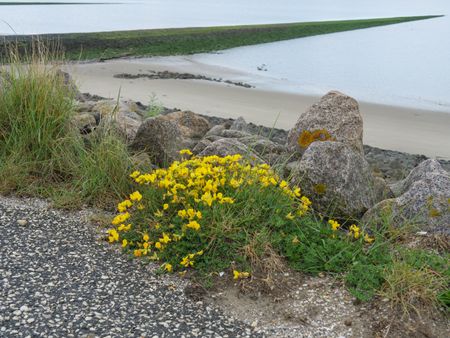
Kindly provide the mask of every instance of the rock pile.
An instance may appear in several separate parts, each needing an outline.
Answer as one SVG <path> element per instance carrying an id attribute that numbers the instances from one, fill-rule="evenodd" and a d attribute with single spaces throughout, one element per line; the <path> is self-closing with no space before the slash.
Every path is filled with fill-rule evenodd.
<path id="1" fill-rule="evenodd" d="M 303 193 L 312 199 L 314 208 L 324 216 L 345 219 L 362 219 L 363 223 L 373 227 L 379 226 L 384 214 L 389 211 L 395 225 L 410 221 L 427 231 L 450 232 L 450 176 L 436 160 L 428 160 L 423 156 L 405 154 L 363 146 L 363 121 L 357 101 L 347 95 L 334 91 L 327 94 L 298 118 L 297 124 L 289 131 L 256 126 L 240 118 L 235 120 L 204 116 L 189 111 L 167 110 L 155 117 L 146 117 L 146 107 L 138 102 L 109 100 L 83 94 L 79 95 L 78 113 L 73 122 L 82 135 L 92 133 L 102 123 L 114 125 L 132 150 L 138 153 L 146 153 L 153 165 L 162 166 L 179 158 L 179 150 L 189 148 L 197 156 L 241 154 L 253 163 L 269 163 L 287 179 L 302 187 Z M 403 181 L 397 181 L 417 164 L 419 164 Z"/>

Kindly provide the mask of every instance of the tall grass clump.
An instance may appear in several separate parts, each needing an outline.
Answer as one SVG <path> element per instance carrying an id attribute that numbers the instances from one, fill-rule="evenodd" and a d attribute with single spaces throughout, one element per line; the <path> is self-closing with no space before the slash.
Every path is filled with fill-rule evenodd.
<path id="1" fill-rule="evenodd" d="M 2 192 L 16 190 L 20 191 L 33 189 L 50 182 L 64 181 L 72 177 L 74 167 L 71 162 L 76 158 L 81 150 L 79 142 L 74 131 L 70 126 L 70 122 L 73 115 L 73 104 L 74 94 L 64 82 L 64 77 L 57 70 L 57 65 L 49 64 L 50 50 L 40 43 L 35 43 L 27 56 L 19 56 L 19 49 L 9 46 L 9 56 L 1 68 L 0 103 L 0 140 L 1 144 L 0 153 L 1 162 L 0 167 Z"/>
<path id="2" fill-rule="evenodd" d="M 0 83 L 0 192 L 37 196 L 52 197 L 58 205 L 103 204 L 108 198 L 110 202 L 122 194 L 120 190 L 127 184 L 126 174 L 131 168 L 131 159 L 123 141 L 115 136 L 114 127 L 90 137 L 90 143 L 83 139 L 72 123 L 75 113 L 75 87 L 69 84 L 60 70 L 61 62 L 53 61 L 64 59 L 57 45 L 51 46 L 36 40 L 30 49 L 24 50 L 9 43 L 7 57 L 2 60 Z"/>

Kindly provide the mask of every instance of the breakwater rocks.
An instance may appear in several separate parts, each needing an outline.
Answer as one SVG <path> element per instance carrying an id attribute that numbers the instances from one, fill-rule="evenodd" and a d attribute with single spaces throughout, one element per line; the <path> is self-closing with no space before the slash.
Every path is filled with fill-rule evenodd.
<path id="1" fill-rule="evenodd" d="M 342 219 L 361 219 L 368 227 L 379 227 L 388 214 L 394 224 L 417 223 L 418 228 L 425 231 L 450 233 L 450 161 L 429 160 L 424 156 L 385 150 L 363 145 L 362 132 L 362 119 L 357 101 L 340 92 L 330 92 L 305 112 L 299 115 L 299 119 L 290 131 L 259 126 L 247 122 L 242 118 L 226 119 L 201 115 L 193 112 L 165 108 L 159 116 L 147 117 L 148 108 L 138 102 L 109 100 L 85 101 L 79 103 L 79 113 L 73 122 L 86 137 L 104 123 L 113 124 L 119 131 L 133 152 L 143 153 L 147 157 L 143 162 L 161 167 L 171 161 L 179 159 L 179 150 L 189 148 L 196 156 L 218 155 L 222 156 L 240 153 L 252 163 L 268 163 L 286 179 L 300 186 L 305 194 L 312 200 L 314 208 L 324 216 Z"/>
<path id="2" fill-rule="evenodd" d="M 217 78 L 209 77 L 203 75 L 199 75 L 188 73 L 182 73 L 166 71 L 157 72 L 155 71 L 148 71 L 148 73 L 131 74 L 125 73 L 115 74 L 114 77 L 124 79 L 133 79 L 144 78 L 154 80 L 168 79 L 191 80 L 199 80 L 215 82 L 230 84 L 236 86 L 247 88 L 255 88 L 247 83 L 228 80 L 225 80 L 221 78 Z"/>

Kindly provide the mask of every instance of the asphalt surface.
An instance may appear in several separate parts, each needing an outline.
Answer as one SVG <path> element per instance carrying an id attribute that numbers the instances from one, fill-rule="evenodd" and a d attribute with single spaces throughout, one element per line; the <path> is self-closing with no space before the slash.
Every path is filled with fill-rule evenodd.
<path id="1" fill-rule="evenodd" d="M 83 213 L 66 213 L 50 209 L 45 202 L 38 200 L 25 200 L 0 197 L 0 337 L 258 337 L 251 327 L 225 315 L 219 310 L 187 298 L 184 293 L 185 282 L 174 276 L 156 276 L 153 265 L 146 265 L 123 254 L 115 248 L 101 240 L 98 229 L 86 222 Z"/>

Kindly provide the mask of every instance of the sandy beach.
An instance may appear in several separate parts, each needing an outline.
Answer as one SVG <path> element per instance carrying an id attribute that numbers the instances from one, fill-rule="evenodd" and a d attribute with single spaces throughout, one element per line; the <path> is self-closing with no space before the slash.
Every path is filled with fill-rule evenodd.
<path id="1" fill-rule="evenodd" d="M 73 76 L 81 91 L 117 99 L 119 93 L 122 98 L 135 100 L 147 104 L 153 99 L 167 107 L 188 110 L 207 115 L 234 118 L 242 116 L 249 122 L 286 129 L 290 129 L 295 123 L 299 115 L 318 99 L 318 97 L 277 91 L 271 91 L 254 88 L 245 88 L 229 84 L 200 80 L 163 79 L 159 80 L 145 78 L 129 79 L 114 78 L 114 75 L 122 73 L 135 74 L 148 74 L 152 71 L 183 72 L 234 81 L 247 82 L 249 75 L 232 69 L 207 65 L 196 62 L 187 57 L 169 57 L 167 58 L 133 59 L 122 59 L 96 63 L 71 64 L 66 68 Z M 441 112 L 360 102 L 360 107 L 364 120 L 364 143 L 376 147 L 416 154 L 422 154 L 435 158 L 450 159 L 450 113 Z M 254 83 L 255 76 L 251 75 Z"/>

